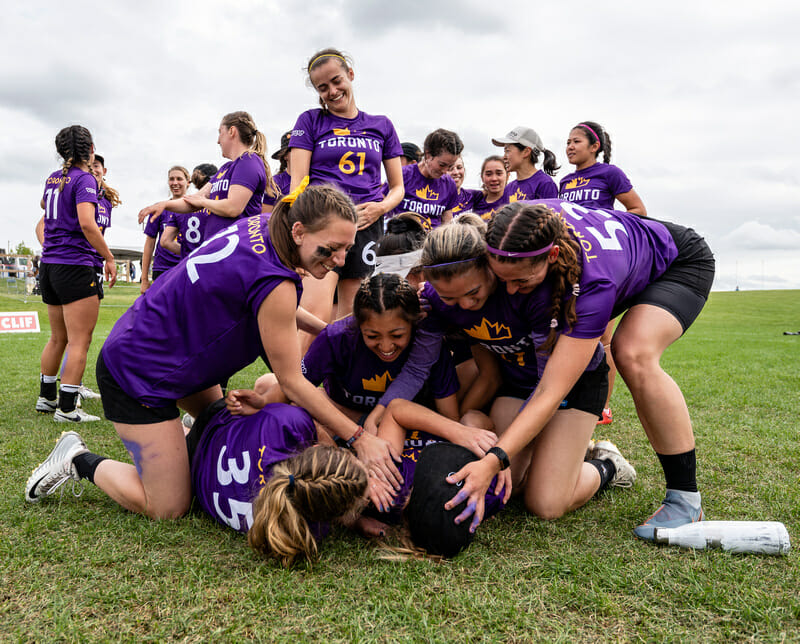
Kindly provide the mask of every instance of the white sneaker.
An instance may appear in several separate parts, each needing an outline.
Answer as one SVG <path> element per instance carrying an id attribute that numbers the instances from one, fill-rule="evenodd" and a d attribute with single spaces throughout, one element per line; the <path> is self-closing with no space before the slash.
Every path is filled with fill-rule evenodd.
<path id="1" fill-rule="evenodd" d="M 85 400 L 101 400 L 101 395 L 82 384 L 81 384 L 78 391 L 80 399 Z"/>
<path id="2" fill-rule="evenodd" d="M 628 488 L 633 486 L 637 475 L 634 468 L 622 455 L 619 450 L 611 441 L 605 440 L 596 441 L 592 455 L 592 459 L 603 460 L 609 460 L 613 462 L 617 471 L 608 485 L 613 487 Z"/>
<path id="3" fill-rule="evenodd" d="M 35 406 L 35 410 L 40 413 L 53 413 L 57 408 L 58 399 L 53 399 L 51 400 L 41 396 L 39 396 Z"/>
<path id="4" fill-rule="evenodd" d="M 26 484 L 25 499 L 29 502 L 37 502 L 42 498 L 50 495 L 69 480 L 81 481 L 73 465 L 73 459 L 80 454 L 88 452 L 86 445 L 76 432 L 69 431 L 61 434 L 49 456 L 37 467 L 33 471 Z"/>
<path id="5" fill-rule="evenodd" d="M 584 461 L 588 461 L 592 459 L 595 447 L 595 440 L 590 439 L 587 446 L 585 454 Z"/>
<path id="6" fill-rule="evenodd" d="M 76 407 L 72 412 L 64 412 L 60 409 L 55 410 L 54 421 L 57 422 L 72 422 L 79 423 L 92 422 L 102 420 L 97 416 L 91 415 Z"/>

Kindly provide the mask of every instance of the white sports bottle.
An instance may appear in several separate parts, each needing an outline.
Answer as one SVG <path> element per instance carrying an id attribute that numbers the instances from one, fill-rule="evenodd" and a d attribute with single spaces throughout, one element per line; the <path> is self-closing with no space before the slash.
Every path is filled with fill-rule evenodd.
<path id="1" fill-rule="evenodd" d="M 788 532 L 783 523 L 772 521 L 700 521 L 673 528 L 655 528 L 655 542 L 695 549 L 718 548 L 736 553 L 785 554 L 790 551 L 790 540 Z"/>

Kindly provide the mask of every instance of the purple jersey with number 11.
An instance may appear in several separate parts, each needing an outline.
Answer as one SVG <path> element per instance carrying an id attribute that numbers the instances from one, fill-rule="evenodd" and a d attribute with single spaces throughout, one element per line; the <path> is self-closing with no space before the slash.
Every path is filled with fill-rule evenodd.
<path id="1" fill-rule="evenodd" d="M 81 203 L 94 203 L 95 213 L 98 200 L 96 178 L 91 174 L 72 166 L 63 180 L 64 185 L 63 190 L 59 191 L 62 176 L 61 171 L 53 172 L 46 181 L 43 197 L 45 211 L 44 218 L 44 242 L 41 263 L 93 266 L 96 252 L 84 235 L 78 218 L 77 205 Z"/>
<path id="2" fill-rule="evenodd" d="M 257 318 L 260 305 L 281 282 L 292 281 L 296 288 L 298 305 L 302 288 L 300 276 L 281 262 L 269 238 L 266 215 L 258 215 L 238 222 L 207 242 L 156 281 L 116 323 L 102 349 L 103 358 L 112 375 L 126 393 L 141 403 L 153 407 L 164 407 L 185 396 L 206 389 L 237 372 L 264 354 Z"/>
<path id="3" fill-rule="evenodd" d="M 354 119 L 342 118 L 318 109 L 313 109 L 300 114 L 294 127 L 289 142 L 289 147 L 311 151 L 310 183 L 331 183 L 346 194 L 357 204 L 382 200 L 381 173 L 383 162 L 388 159 L 402 156 L 403 152 L 393 124 L 386 116 L 371 115 L 360 111 Z"/>

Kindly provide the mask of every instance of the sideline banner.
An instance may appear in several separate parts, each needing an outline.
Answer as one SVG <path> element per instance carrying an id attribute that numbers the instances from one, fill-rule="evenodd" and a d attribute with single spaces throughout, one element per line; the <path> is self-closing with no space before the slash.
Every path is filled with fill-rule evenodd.
<path id="1" fill-rule="evenodd" d="M 40 332 L 38 312 L 0 312 L 0 333 Z"/>

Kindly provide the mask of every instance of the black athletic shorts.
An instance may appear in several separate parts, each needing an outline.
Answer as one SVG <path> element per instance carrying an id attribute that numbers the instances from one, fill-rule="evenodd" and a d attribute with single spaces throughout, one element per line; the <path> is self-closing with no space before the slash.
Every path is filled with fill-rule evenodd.
<path id="1" fill-rule="evenodd" d="M 152 273 L 152 280 L 153 282 L 166 271 L 164 270 L 153 270 Z"/>
<path id="2" fill-rule="evenodd" d="M 41 263 L 39 276 L 42 299 L 45 304 L 61 306 L 92 296 L 99 296 L 97 277 L 93 266 Z"/>
<path id="3" fill-rule="evenodd" d="M 211 404 L 203 410 L 199 416 L 195 419 L 191 429 L 186 436 L 187 451 L 189 456 L 189 462 L 191 466 L 194 454 L 205 431 L 207 425 L 213 416 L 226 407 L 225 398 L 221 398 Z"/>
<path id="4" fill-rule="evenodd" d="M 637 304 L 647 304 L 656 306 L 669 312 L 678 320 L 685 332 L 697 317 L 705 304 L 712 286 L 715 272 L 715 260 L 711 250 L 703 238 L 692 229 L 669 222 L 657 220 L 667 228 L 674 240 L 678 250 L 678 256 L 662 275 L 638 294 L 617 306 L 612 315 L 612 319 L 624 311 Z"/>
<path id="5" fill-rule="evenodd" d="M 97 269 L 99 268 L 95 267 L 95 272 L 97 280 L 98 292 L 99 299 L 102 300 L 104 297 L 104 292 L 103 285 L 104 279 L 103 268 Z"/>
<path id="6" fill-rule="evenodd" d="M 369 276 L 373 273 L 376 261 L 376 246 L 383 233 L 383 218 L 381 217 L 369 227 L 356 233 L 354 246 L 348 251 L 344 266 L 334 269 L 341 279 L 360 279 Z"/>
<path id="7" fill-rule="evenodd" d="M 176 403 L 163 407 L 147 407 L 130 396 L 123 390 L 110 373 L 104 361 L 101 349 L 96 365 L 96 380 L 101 394 L 105 417 L 110 421 L 133 425 L 139 425 L 154 424 L 175 419 L 180 416 Z"/>

